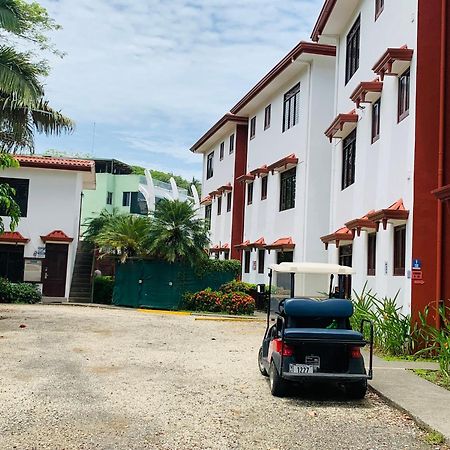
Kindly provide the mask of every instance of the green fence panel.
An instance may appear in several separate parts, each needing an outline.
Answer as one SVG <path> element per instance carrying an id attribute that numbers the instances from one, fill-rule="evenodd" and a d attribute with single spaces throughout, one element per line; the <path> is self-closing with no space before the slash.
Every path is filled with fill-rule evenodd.
<path id="1" fill-rule="evenodd" d="M 175 263 L 171 264 L 163 261 L 147 260 L 134 260 L 117 265 L 113 300 L 114 304 L 120 306 L 139 307 L 170 310 L 178 310 L 182 305 L 183 296 L 187 292 L 196 292 L 209 287 L 215 290 L 225 283 L 235 278 L 235 274 L 231 272 L 212 272 L 199 277 L 191 267 L 184 264 Z"/>

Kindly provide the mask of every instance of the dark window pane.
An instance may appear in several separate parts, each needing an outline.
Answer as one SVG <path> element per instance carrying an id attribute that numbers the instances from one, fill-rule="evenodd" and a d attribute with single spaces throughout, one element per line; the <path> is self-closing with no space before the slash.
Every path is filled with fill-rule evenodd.
<path id="1" fill-rule="evenodd" d="M 223 141 L 220 145 L 220 155 L 219 153 L 220 160 L 222 160 L 224 156 L 224 152 L 225 144 Z"/>
<path id="2" fill-rule="evenodd" d="M 111 192 L 107 192 L 107 195 L 106 202 L 108 205 L 112 205 L 113 195 L 113 193 Z"/>
<path id="3" fill-rule="evenodd" d="M 147 215 L 148 213 L 148 206 L 144 196 L 141 192 L 131 192 L 130 195 L 130 213 L 135 214 L 143 215 Z"/>
<path id="4" fill-rule="evenodd" d="M 254 138 L 255 137 L 256 129 L 256 116 L 252 118 L 251 117 L 250 124 L 250 139 Z"/>
<path id="5" fill-rule="evenodd" d="M 384 0 L 375 0 L 375 21 L 384 9 Z"/>
<path id="6" fill-rule="evenodd" d="M 405 274 L 406 245 L 406 226 L 400 226 L 394 228 L 394 269 L 393 271 L 395 276 L 404 276 Z"/>
<path id="7" fill-rule="evenodd" d="M 360 36 L 360 18 L 359 16 L 349 32 L 347 36 L 346 51 L 346 83 L 350 80 L 359 67 Z"/>
<path id="8" fill-rule="evenodd" d="M 0 184 L 6 184 L 16 191 L 13 197 L 20 209 L 21 217 L 27 217 L 28 202 L 29 188 L 29 179 L 9 178 L 0 177 Z M 6 210 L 0 208 L 0 216 L 6 215 Z"/>
<path id="9" fill-rule="evenodd" d="M 261 249 L 259 249 L 258 252 L 258 272 L 259 274 L 263 274 L 264 273 L 265 257 L 265 250 Z"/>
<path id="10" fill-rule="evenodd" d="M 205 206 L 205 216 L 206 226 L 209 231 L 211 225 L 211 221 L 212 205 L 210 204 Z"/>
<path id="11" fill-rule="evenodd" d="M 249 183 L 248 182 L 247 189 L 247 204 L 250 205 L 252 204 L 253 198 L 253 182 Z"/>
<path id="12" fill-rule="evenodd" d="M 5 278 L 13 282 L 22 282 L 24 273 L 24 245 L 18 245 L 0 244 L 0 278 Z"/>
<path id="13" fill-rule="evenodd" d="M 282 128 L 283 132 L 297 124 L 299 120 L 299 109 L 300 83 L 298 83 L 284 95 L 283 114 L 283 126 Z"/>
<path id="14" fill-rule="evenodd" d="M 278 251 L 277 254 L 277 264 L 281 264 L 283 262 L 293 262 L 293 251 L 288 251 L 284 252 L 282 251 Z"/>
<path id="15" fill-rule="evenodd" d="M 228 194 L 227 192 L 227 212 L 230 212 L 231 211 L 232 201 L 232 195 L 230 191 Z"/>
<path id="16" fill-rule="evenodd" d="M 410 70 L 405 71 L 399 78 L 398 86 L 398 121 L 400 121 L 404 118 L 409 114 L 410 92 Z"/>
<path id="17" fill-rule="evenodd" d="M 211 178 L 213 175 L 213 164 L 214 152 L 212 152 L 207 156 L 207 160 L 206 177 L 207 179 Z"/>
<path id="18" fill-rule="evenodd" d="M 367 275 L 372 276 L 374 276 L 376 273 L 376 233 L 373 233 L 368 235 L 368 242 L 367 265 Z"/>
<path id="19" fill-rule="evenodd" d="M 122 206 L 130 206 L 131 193 L 129 192 L 123 192 L 123 197 Z"/>
<path id="20" fill-rule="evenodd" d="M 217 215 L 221 215 L 222 203 L 222 198 L 220 195 L 217 199 Z"/>
<path id="21" fill-rule="evenodd" d="M 355 170 L 356 148 L 356 129 L 343 140 L 343 149 L 342 172 L 342 190 L 353 184 L 355 180 Z"/>
<path id="22" fill-rule="evenodd" d="M 229 154 L 232 154 L 234 151 L 235 136 L 236 135 L 232 134 L 229 139 Z"/>
<path id="23" fill-rule="evenodd" d="M 381 99 L 378 99 L 372 106 L 372 143 L 379 139 L 380 133 L 380 123 L 381 113 L 380 115 L 381 107 Z"/>
<path id="24" fill-rule="evenodd" d="M 250 271 L 250 251 L 244 251 L 244 273 L 249 273 Z"/>
<path id="25" fill-rule="evenodd" d="M 265 108 L 264 125 L 264 129 L 268 129 L 270 127 L 271 119 L 271 105 L 269 105 Z"/>
<path id="26" fill-rule="evenodd" d="M 261 200 L 265 200 L 267 198 L 268 180 L 268 176 L 265 176 L 261 178 Z"/>
<path id="27" fill-rule="evenodd" d="M 284 172 L 279 176 L 281 177 L 280 184 L 280 211 L 290 209 L 295 207 L 295 200 L 296 178 L 296 168 L 294 168 Z"/>

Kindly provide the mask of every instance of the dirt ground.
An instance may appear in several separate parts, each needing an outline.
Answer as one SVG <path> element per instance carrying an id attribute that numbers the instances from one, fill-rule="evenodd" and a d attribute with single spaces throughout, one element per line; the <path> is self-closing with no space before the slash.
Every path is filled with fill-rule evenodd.
<path id="1" fill-rule="evenodd" d="M 158 315 L 129 310 L 115 310 L 55 305 L 0 305 L 0 449 L 224 449 L 288 450 L 293 449 L 430 449 L 423 439 L 423 434 L 409 418 L 389 407 L 372 393 L 363 401 L 347 401 L 340 391 L 333 389 L 297 392 L 288 398 L 279 399 L 271 396 L 267 380 L 258 373 L 256 357 L 265 325 L 260 323 L 198 321 L 192 316 Z"/>

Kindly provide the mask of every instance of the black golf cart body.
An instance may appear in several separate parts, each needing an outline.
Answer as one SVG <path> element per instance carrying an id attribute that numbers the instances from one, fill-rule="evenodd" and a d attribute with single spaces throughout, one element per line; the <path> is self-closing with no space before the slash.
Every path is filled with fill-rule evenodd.
<path id="1" fill-rule="evenodd" d="M 288 382 L 333 382 L 344 386 L 349 396 L 355 398 L 363 398 L 367 389 L 367 380 L 372 378 L 373 327 L 367 320 L 362 323 L 359 331 L 351 330 L 350 319 L 353 313 L 353 303 L 347 299 L 332 298 L 339 290 L 340 286 L 335 289 L 333 285 L 334 275 L 338 275 L 340 285 L 349 283 L 344 277 L 350 277 L 353 272 L 353 268 L 331 264 L 309 263 L 282 263 L 271 267 L 269 275 L 271 286 L 273 273 L 291 273 L 291 288 L 290 297 L 277 302 L 270 299 L 267 314 L 267 326 L 258 359 L 261 374 L 269 376 L 272 394 L 276 396 L 284 396 Z M 328 298 L 295 297 L 295 274 L 330 276 L 329 291 Z M 370 346 L 370 355 L 369 370 L 366 371 L 364 360 L 360 350 L 366 345 Z M 370 336 L 367 341 L 361 332 L 366 321 Z M 275 316 L 270 315 L 275 308 Z"/>

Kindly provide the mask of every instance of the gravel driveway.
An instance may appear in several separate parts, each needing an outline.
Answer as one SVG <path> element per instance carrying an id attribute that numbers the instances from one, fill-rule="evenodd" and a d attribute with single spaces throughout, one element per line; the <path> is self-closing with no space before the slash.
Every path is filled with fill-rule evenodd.
<path id="1" fill-rule="evenodd" d="M 18 306 L 0 305 L 0 449 L 225 449 L 283 450 L 288 449 L 431 449 L 423 440 L 423 433 L 406 417 L 384 404 L 372 393 L 362 402 L 349 402 L 337 391 L 304 392 L 290 398 L 279 399 L 271 397 L 267 380 L 258 373 L 256 357 L 264 327 L 261 323 L 197 321 L 191 316 L 158 315 L 129 310 L 115 310 L 51 305 Z"/>

